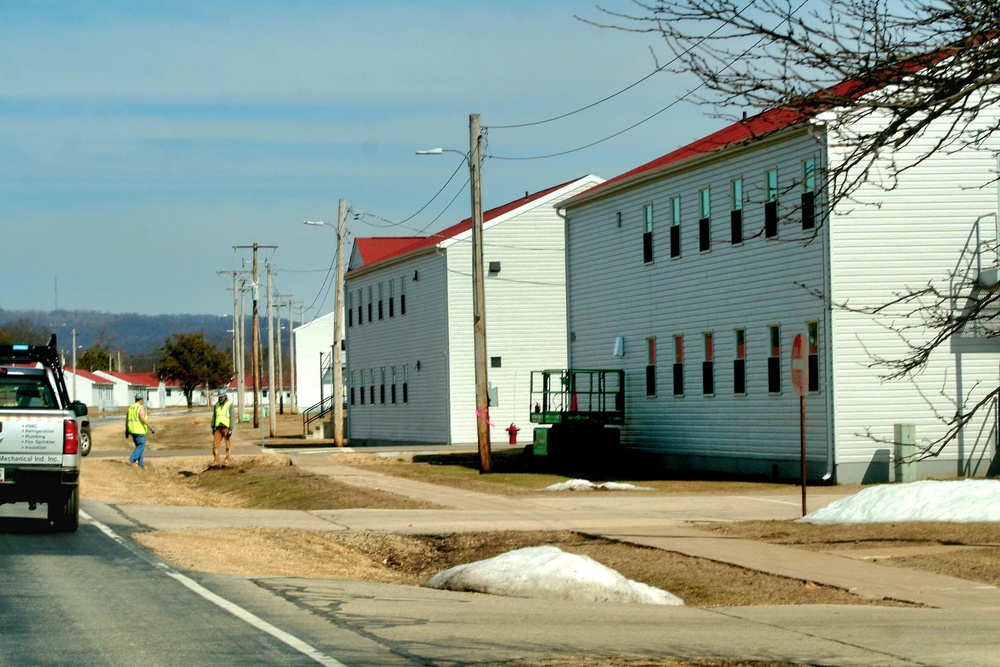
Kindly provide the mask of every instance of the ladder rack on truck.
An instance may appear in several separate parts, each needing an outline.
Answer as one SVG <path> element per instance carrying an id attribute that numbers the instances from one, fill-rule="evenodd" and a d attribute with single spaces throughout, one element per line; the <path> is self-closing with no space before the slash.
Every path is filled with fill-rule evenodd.
<path id="1" fill-rule="evenodd" d="M 531 453 L 536 456 L 568 457 L 575 453 L 587 457 L 607 453 L 616 448 L 619 441 L 619 429 L 624 423 L 624 371 L 604 369 L 551 369 L 532 372 L 530 388 L 531 422 L 548 426 L 535 428 Z"/>

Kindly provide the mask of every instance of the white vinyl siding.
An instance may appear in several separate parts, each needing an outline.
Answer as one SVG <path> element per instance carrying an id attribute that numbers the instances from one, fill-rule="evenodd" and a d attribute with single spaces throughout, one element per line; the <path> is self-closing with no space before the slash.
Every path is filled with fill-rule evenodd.
<path id="1" fill-rule="evenodd" d="M 698 220 L 703 214 L 700 191 L 710 190 L 712 210 L 731 210 L 731 182 L 746 173 L 758 173 L 762 153 L 785 174 L 800 174 L 803 152 L 816 153 L 816 143 L 803 131 L 779 143 L 764 142 L 755 150 L 734 151 L 729 160 L 708 164 L 568 211 L 569 326 L 576 339 L 570 343 L 570 366 L 588 368 L 623 368 L 626 373 L 626 424 L 622 432 L 622 443 L 635 448 L 695 456 L 794 461 L 798 456 L 798 401 L 793 392 L 771 397 L 766 390 L 767 326 L 778 320 L 783 323 L 784 348 L 790 350 L 795 333 L 804 333 L 806 320 L 818 321 L 821 338 L 825 337 L 825 303 L 795 285 L 799 282 L 823 285 L 825 238 L 808 243 L 771 243 L 750 235 L 763 228 L 762 207 L 744 208 L 745 241 L 742 245 L 720 244 L 709 253 L 686 252 L 677 260 L 646 267 L 634 254 L 638 237 L 609 245 L 602 228 L 610 210 L 638 210 L 644 202 L 670 211 L 670 200 L 679 195 L 684 219 Z M 700 347 L 706 325 L 717 331 L 746 330 L 746 394 L 734 394 L 732 373 L 715 371 L 714 396 L 702 395 Z M 640 342 L 653 335 L 665 338 L 683 334 L 688 344 L 683 398 L 662 390 L 655 399 L 645 397 L 645 359 Z M 811 401 L 807 407 L 809 457 L 825 463 L 828 416 L 823 401 Z M 734 336 L 714 336 L 715 360 L 736 357 Z M 682 229 L 681 244 L 697 249 L 698 229 L 693 225 Z M 620 335 L 626 339 L 626 356 L 613 357 L 613 341 Z M 760 201 L 761 193 L 747 193 L 748 198 Z M 628 299 L 613 299 L 615 294 L 628 294 Z"/>

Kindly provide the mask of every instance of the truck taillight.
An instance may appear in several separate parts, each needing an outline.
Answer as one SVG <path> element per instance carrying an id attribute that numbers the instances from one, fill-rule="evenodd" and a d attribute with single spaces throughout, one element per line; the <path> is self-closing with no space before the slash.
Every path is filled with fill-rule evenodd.
<path id="1" fill-rule="evenodd" d="M 79 427 L 76 421 L 72 420 L 64 420 L 64 440 L 63 455 L 70 455 L 79 453 Z"/>

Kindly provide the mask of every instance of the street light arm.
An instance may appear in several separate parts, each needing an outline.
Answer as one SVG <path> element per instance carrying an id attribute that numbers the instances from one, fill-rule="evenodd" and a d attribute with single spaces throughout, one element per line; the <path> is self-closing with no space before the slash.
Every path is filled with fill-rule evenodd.
<path id="1" fill-rule="evenodd" d="M 439 155 L 446 152 L 455 153 L 461 155 L 468 161 L 470 153 L 456 149 L 444 148 L 434 148 L 432 149 L 415 151 L 417 155 Z"/>

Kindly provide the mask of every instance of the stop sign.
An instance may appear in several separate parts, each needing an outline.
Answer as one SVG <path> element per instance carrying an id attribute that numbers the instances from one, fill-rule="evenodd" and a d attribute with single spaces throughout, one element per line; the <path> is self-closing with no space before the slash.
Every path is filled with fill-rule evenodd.
<path id="1" fill-rule="evenodd" d="M 795 393 L 802 398 L 805 394 L 808 383 L 808 364 L 806 355 L 805 342 L 802 334 L 797 334 L 793 343 L 791 357 L 791 370 L 792 382 Z"/>

